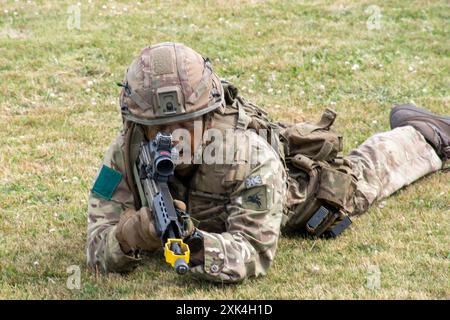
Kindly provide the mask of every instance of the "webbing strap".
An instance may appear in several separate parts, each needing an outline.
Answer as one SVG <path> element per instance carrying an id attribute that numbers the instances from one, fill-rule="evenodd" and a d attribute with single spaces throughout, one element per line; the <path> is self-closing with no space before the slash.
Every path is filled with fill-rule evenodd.
<path id="1" fill-rule="evenodd" d="M 246 130 L 249 123 L 250 123 L 251 119 L 246 113 L 243 107 L 243 104 L 238 102 L 238 116 L 237 123 L 236 127 L 237 129 Z"/>
<path id="2" fill-rule="evenodd" d="M 313 159 L 318 160 L 323 160 L 327 158 L 333 150 L 333 144 L 328 141 L 324 141 L 324 142 L 319 152 L 315 155 Z"/>
<path id="3" fill-rule="evenodd" d="M 186 98 L 187 95 L 191 95 L 193 90 L 188 80 L 187 70 L 186 70 L 184 62 L 185 58 L 183 54 L 183 49 L 181 48 L 181 44 L 175 43 L 174 46 L 174 50 L 176 57 L 176 63 L 177 71 L 180 83 L 182 88 L 182 92 L 184 92 Z"/>
<path id="4" fill-rule="evenodd" d="M 331 127 L 335 120 L 337 115 L 336 112 L 331 109 L 327 108 L 326 108 L 322 114 L 321 119 L 316 125 L 323 129 L 328 129 Z"/>
<path id="5" fill-rule="evenodd" d="M 192 104 L 194 104 L 204 93 L 208 88 L 208 83 L 210 78 L 212 74 L 212 68 L 209 59 L 205 59 L 204 62 L 204 68 L 201 80 L 199 82 L 193 91 L 193 92 L 189 97 L 187 101 Z"/>
<path id="6" fill-rule="evenodd" d="M 153 107 L 145 101 L 136 91 L 131 89 L 130 92 L 129 97 L 143 110 L 151 109 Z"/>

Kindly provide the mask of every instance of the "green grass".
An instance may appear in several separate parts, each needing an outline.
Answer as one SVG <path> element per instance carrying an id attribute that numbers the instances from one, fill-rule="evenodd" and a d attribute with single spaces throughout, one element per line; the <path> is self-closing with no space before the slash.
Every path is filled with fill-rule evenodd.
<path id="1" fill-rule="evenodd" d="M 448 113 L 450 80 L 450 9 L 447 1 L 385 1 L 381 2 L 327 1 L 192 1 L 159 1 L 150 3 L 82 1 L 80 30 L 67 28 L 68 8 L 76 1 L 0 1 L 0 299 L 116 299 L 121 298 L 154 299 L 239 299 L 243 298 L 322 299 L 450 299 L 449 244 L 449 173 L 442 172 L 429 176 L 397 193 L 357 219 L 350 230 L 337 240 L 329 241 L 282 237 L 276 259 L 267 277 L 249 280 L 239 285 L 217 285 L 175 275 L 164 264 L 158 255 L 151 256 L 146 264 L 127 276 L 92 274 L 85 266 L 86 215 L 88 192 L 107 147 L 121 127 L 116 82 L 121 81 L 125 68 L 143 46 L 164 41 L 181 41 L 212 59 L 217 72 L 240 87 L 243 95 L 265 108 L 278 120 L 298 121 L 318 118 L 323 107 L 330 106 L 340 113 L 335 127 L 345 135 L 345 151 L 350 150 L 374 133 L 389 129 L 388 116 L 391 105 L 400 102 L 414 102 L 438 113 Z M 377 3 L 381 10 L 381 30 L 368 30 L 366 8 Z M 67 290 L 67 267 L 77 264 L 81 269 L 81 290 Z M 380 287 L 374 290 L 367 287 L 370 265 L 380 269 Z"/>

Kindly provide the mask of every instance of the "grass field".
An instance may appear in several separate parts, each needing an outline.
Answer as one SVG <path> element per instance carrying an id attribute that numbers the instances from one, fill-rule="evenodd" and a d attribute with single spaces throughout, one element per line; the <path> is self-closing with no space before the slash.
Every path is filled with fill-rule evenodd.
<path id="1" fill-rule="evenodd" d="M 273 267 L 267 277 L 249 280 L 239 285 L 216 285 L 174 275 L 157 255 L 128 276 L 92 274 L 85 266 L 86 213 L 88 193 L 104 153 L 121 126 L 116 82 L 121 81 L 125 68 L 143 46 L 164 41 L 183 42 L 211 59 L 217 72 L 240 87 L 243 95 L 265 108 L 278 120 L 298 121 L 318 118 L 322 109 L 329 105 L 340 113 L 336 125 L 345 137 L 345 151 L 350 150 L 374 133 L 389 129 L 388 114 L 393 103 L 414 102 L 438 113 L 450 113 L 450 7 L 448 1 L 280 1 L 159 1 L 155 2 L 65 1 L 0 1 L 0 299 L 269 299 L 450 299 L 449 173 L 442 172 L 426 177 L 374 206 L 337 240 L 306 240 L 299 237 L 282 237 Z M 73 265 L 81 267 L 81 289 L 67 289 L 68 268 Z"/>

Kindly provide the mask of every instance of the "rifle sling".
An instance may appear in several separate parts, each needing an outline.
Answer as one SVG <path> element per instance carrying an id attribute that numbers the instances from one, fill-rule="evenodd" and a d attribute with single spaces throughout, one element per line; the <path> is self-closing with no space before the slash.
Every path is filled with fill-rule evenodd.
<path id="1" fill-rule="evenodd" d="M 135 128 L 135 123 L 129 122 L 128 123 L 125 136 L 124 156 L 125 168 L 125 176 L 127 184 L 133 196 L 135 209 L 138 210 L 142 207 L 140 195 L 137 189 L 136 184 L 136 180 L 131 166 L 136 167 L 130 163 L 130 157 L 131 139 L 133 135 Z"/>

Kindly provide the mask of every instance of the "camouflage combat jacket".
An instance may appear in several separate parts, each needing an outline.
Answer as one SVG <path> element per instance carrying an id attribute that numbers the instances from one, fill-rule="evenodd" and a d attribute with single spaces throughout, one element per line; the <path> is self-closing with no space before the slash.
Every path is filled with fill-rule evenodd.
<path id="1" fill-rule="evenodd" d="M 191 174 L 187 177 L 178 177 L 169 183 L 174 198 L 184 201 L 187 205 L 187 209 L 204 238 L 204 264 L 191 268 L 191 271 L 208 280 L 219 282 L 238 282 L 253 276 L 265 275 L 274 259 L 282 221 L 287 189 L 285 169 L 279 156 L 267 142 L 253 131 L 234 128 L 235 148 L 233 164 L 201 164 L 193 165 Z M 139 263 L 140 259 L 123 253 L 115 236 L 115 229 L 122 212 L 128 208 L 135 208 L 133 195 L 126 181 L 122 178 L 109 201 L 90 192 L 88 206 L 87 257 L 88 265 L 104 272 L 127 272 Z M 124 129 L 109 147 L 102 164 L 125 175 Z M 216 119 L 216 128 L 223 129 L 221 119 Z"/>

